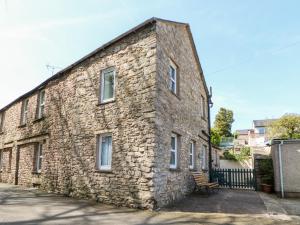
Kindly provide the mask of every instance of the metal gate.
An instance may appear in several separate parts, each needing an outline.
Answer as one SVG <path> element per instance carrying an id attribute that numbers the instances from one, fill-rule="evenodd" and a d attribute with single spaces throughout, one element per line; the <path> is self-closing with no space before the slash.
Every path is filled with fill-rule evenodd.
<path id="1" fill-rule="evenodd" d="M 256 190 L 256 181 L 255 170 L 253 169 L 228 169 L 216 168 L 212 170 L 212 179 L 213 181 L 217 181 L 221 187 L 236 189 L 249 189 Z"/>

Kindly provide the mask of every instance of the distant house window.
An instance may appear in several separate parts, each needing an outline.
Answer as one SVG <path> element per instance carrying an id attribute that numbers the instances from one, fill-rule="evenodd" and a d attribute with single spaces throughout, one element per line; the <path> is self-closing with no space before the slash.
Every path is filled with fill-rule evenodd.
<path id="1" fill-rule="evenodd" d="M 171 137 L 171 141 L 170 156 L 170 168 L 174 168 L 173 169 L 177 168 L 177 160 L 178 144 L 178 135 L 173 133 Z"/>
<path id="2" fill-rule="evenodd" d="M 201 155 L 201 166 L 203 170 L 206 170 L 207 168 L 207 159 L 206 161 L 207 155 L 207 146 L 205 145 L 202 146 Z"/>
<path id="3" fill-rule="evenodd" d="M 41 90 L 38 95 L 38 99 L 37 112 L 37 119 L 39 119 L 43 117 L 44 116 L 45 106 L 45 90 Z"/>
<path id="4" fill-rule="evenodd" d="M 38 143 L 36 146 L 35 160 L 35 164 L 34 168 L 35 172 L 36 172 L 40 173 L 42 168 L 43 151 L 43 145 L 42 143 Z"/>
<path id="5" fill-rule="evenodd" d="M 98 158 L 97 161 L 98 165 L 97 166 L 99 170 L 111 170 L 112 158 L 112 135 L 110 134 L 106 134 L 104 135 L 100 135 L 98 138 L 98 150 L 97 154 Z"/>
<path id="6" fill-rule="evenodd" d="M 169 89 L 175 94 L 177 94 L 177 69 L 175 64 L 171 62 L 169 66 Z"/>
<path id="7" fill-rule="evenodd" d="M 190 169 L 194 169 L 194 156 L 195 142 L 193 141 L 191 142 L 190 142 L 189 157 L 189 167 Z"/>
<path id="8" fill-rule="evenodd" d="M 29 99 L 27 99 L 22 102 L 21 118 L 21 125 L 25 125 L 27 123 L 28 109 Z"/>
<path id="9" fill-rule="evenodd" d="M 257 128 L 258 135 L 259 134 L 265 134 L 265 128 L 263 127 L 259 127 L 261 128 Z"/>
<path id="10" fill-rule="evenodd" d="M 103 70 L 101 76 L 101 88 L 100 86 L 101 92 L 101 103 L 110 102 L 108 101 L 113 101 L 115 96 L 115 69 L 113 68 L 108 68 L 110 69 Z"/>
<path id="11" fill-rule="evenodd" d="M 206 116 L 206 108 L 205 99 L 201 94 L 201 104 L 202 112 L 201 110 L 201 115 L 204 119 Z"/>
<path id="12" fill-rule="evenodd" d="M 1 113 L 0 114 L 0 132 L 4 131 L 3 130 L 4 118 L 4 112 L 3 112 Z"/>

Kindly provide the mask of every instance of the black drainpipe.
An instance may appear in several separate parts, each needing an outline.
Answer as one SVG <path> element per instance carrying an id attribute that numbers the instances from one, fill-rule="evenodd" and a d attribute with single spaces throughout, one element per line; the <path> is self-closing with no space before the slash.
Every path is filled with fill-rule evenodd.
<path id="1" fill-rule="evenodd" d="M 209 93 L 207 101 L 208 115 L 208 132 L 209 136 L 208 137 L 209 153 L 208 159 L 209 161 L 209 179 L 211 183 L 212 181 L 212 152 L 211 135 L 211 122 L 210 107 L 211 109 L 213 105 L 212 98 L 212 88 L 210 87 Z"/>

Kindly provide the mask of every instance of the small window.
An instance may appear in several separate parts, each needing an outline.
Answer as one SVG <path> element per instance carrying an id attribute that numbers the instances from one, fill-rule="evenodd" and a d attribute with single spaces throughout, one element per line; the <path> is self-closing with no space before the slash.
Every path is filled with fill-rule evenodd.
<path id="1" fill-rule="evenodd" d="M 38 143 L 36 148 L 35 161 L 35 166 L 34 170 L 39 173 L 41 172 L 42 167 L 43 151 L 43 145 L 42 143 Z"/>
<path id="2" fill-rule="evenodd" d="M 39 119 L 43 117 L 44 117 L 45 105 L 45 90 L 41 90 L 38 95 L 38 100 L 37 115 L 37 119 Z"/>
<path id="3" fill-rule="evenodd" d="M 170 63 L 169 68 L 169 89 L 175 94 L 177 94 L 177 69 L 175 64 L 174 63 Z"/>
<path id="4" fill-rule="evenodd" d="M 101 135 L 98 139 L 98 151 L 97 156 L 98 154 L 98 161 L 97 159 L 98 165 L 99 166 L 97 166 L 99 170 L 111 170 L 112 158 L 112 136 L 109 134 L 105 134 L 107 135 Z"/>
<path id="5" fill-rule="evenodd" d="M 3 130 L 4 118 L 4 112 L 3 112 L 1 113 L 0 114 L 0 132 L 4 131 Z"/>
<path id="6" fill-rule="evenodd" d="M 22 102 L 21 118 L 21 125 L 25 125 L 27 122 L 28 113 L 28 109 L 29 99 L 27 99 Z"/>
<path id="7" fill-rule="evenodd" d="M 108 101 L 113 101 L 115 96 L 115 70 L 112 68 L 102 71 L 101 78 L 101 103 L 110 102 Z"/>
<path id="8" fill-rule="evenodd" d="M 0 150 L 0 171 L 2 171 L 3 161 L 3 150 Z"/>
<path id="9" fill-rule="evenodd" d="M 206 108 L 205 99 L 201 94 L 201 106 L 202 110 L 201 115 L 204 119 L 206 116 Z"/>
<path id="10" fill-rule="evenodd" d="M 177 158 L 178 142 L 178 135 L 173 133 L 171 137 L 171 141 L 170 156 L 170 168 L 174 168 L 173 169 L 177 168 Z"/>
<path id="11" fill-rule="evenodd" d="M 207 159 L 206 161 L 207 155 L 207 146 L 203 145 L 202 147 L 201 154 L 201 166 L 203 170 L 206 170 L 207 168 Z"/>
<path id="12" fill-rule="evenodd" d="M 189 155 L 189 167 L 190 169 L 194 169 L 194 153 L 195 143 L 193 140 L 190 144 Z"/>

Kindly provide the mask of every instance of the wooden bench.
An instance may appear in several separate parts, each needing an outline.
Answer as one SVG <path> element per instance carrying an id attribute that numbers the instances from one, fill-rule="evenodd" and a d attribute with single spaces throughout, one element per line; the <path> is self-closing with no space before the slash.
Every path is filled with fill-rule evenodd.
<path id="1" fill-rule="evenodd" d="M 206 177 L 203 173 L 199 172 L 192 172 L 193 177 L 196 185 L 195 188 L 196 191 L 201 190 L 199 189 L 205 188 L 208 194 L 209 194 L 209 191 L 213 189 L 217 189 L 219 186 L 218 182 L 208 182 L 207 178 Z"/>

